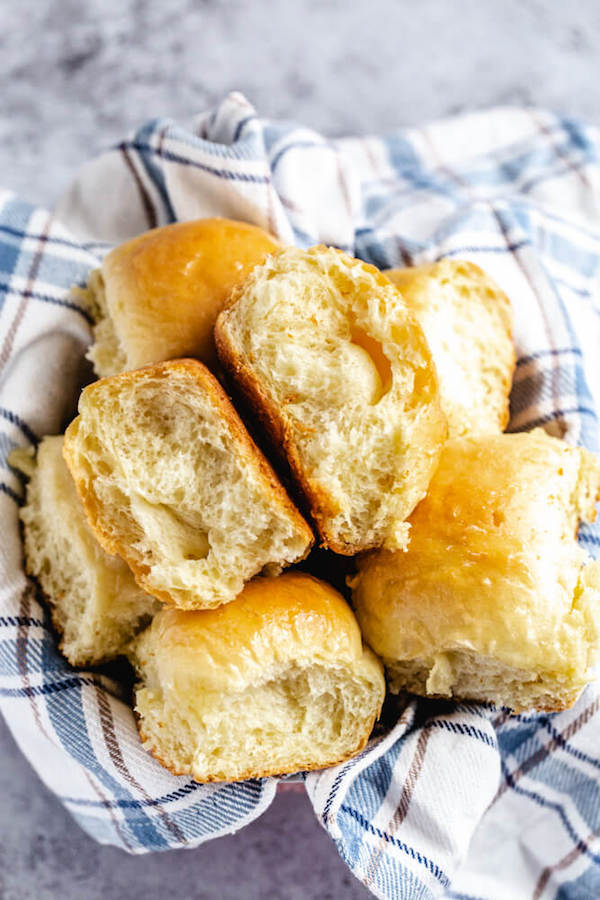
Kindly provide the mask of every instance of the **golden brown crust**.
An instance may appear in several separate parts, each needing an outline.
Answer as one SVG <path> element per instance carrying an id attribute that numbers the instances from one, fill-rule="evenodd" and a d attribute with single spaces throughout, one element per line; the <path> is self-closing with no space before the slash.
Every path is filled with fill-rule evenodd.
<path id="1" fill-rule="evenodd" d="M 490 434 L 449 440 L 426 497 L 410 517 L 411 539 L 406 552 L 374 552 L 359 559 L 357 576 L 352 581 L 354 607 L 366 640 L 385 661 L 393 684 L 422 694 L 497 700 L 520 709 L 533 706 L 548 710 L 568 708 L 589 679 L 598 651 L 600 632 L 600 566 L 589 559 L 575 541 L 576 522 L 589 518 L 600 481 L 600 462 L 585 451 L 549 437 L 542 431 L 518 434 Z"/>
<path id="2" fill-rule="evenodd" d="M 275 406 L 270 401 L 259 381 L 253 374 L 251 369 L 235 351 L 224 332 L 219 329 L 218 322 L 215 331 L 215 341 L 220 361 L 235 387 L 258 419 L 264 431 L 270 446 L 284 468 L 289 470 L 294 481 L 306 501 L 320 537 L 320 546 L 332 550 L 341 555 L 353 556 L 362 548 L 355 545 L 341 544 L 327 534 L 327 520 L 339 510 L 328 493 L 305 477 L 304 469 L 295 446 L 293 431 L 279 415 Z"/>
<path id="3" fill-rule="evenodd" d="M 542 712 L 551 713 L 564 711 L 573 707 L 581 693 L 580 692 L 567 702 L 562 702 L 556 701 L 547 705 L 535 705 L 535 712 Z M 453 694 L 449 699 L 448 695 L 434 692 L 431 693 L 427 692 L 427 699 L 458 703 L 481 703 L 481 699 L 459 694 Z M 502 709 L 509 710 L 511 715 L 516 715 L 528 713 L 532 711 L 531 705 L 524 705 L 514 704 L 509 707 L 497 705 L 493 704 L 490 705 L 497 709 Z M 412 694 L 410 690 L 406 693 Z M 417 694 L 413 694 L 414 696 L 421 696 Z"/>
<path id="4" fill-rule="evenodd" d="M 303 558 L 307 556 L 314 541 L 313 533 L 288 496 L 278 479 L 273 468 L 251 438 L 227 395 L 215 377 L 203 363 L 194 359 L 181 359 L 159 363 L 130 372 L 126 372 L 97 381 L 84 389 L 88 396 L 101 389 L 104 383 L 118 380 L 124 384 L 133 384 L 138 380 L 149 375 L 166 379 L 176 372 L 182 372 L 192 377 L 210 396 L 228 427 L 232 442 L 236 444 L 245 460 L 253 460 L 265 484 L 265 491 L 270 493 L 272 501 L 293 521 L 296 528 L 305 535 L 308 546 Z M 66 429 L 63 454 L 73 478 L 91 529 L 105 552 L 119 555 L 128 564 L 139 586 L 167 605 L 174 605 L 173 598 L 166 592 L 148 583 L 147 575 L 150 570 L 131 551 L 130 545 L 114 536 L 104 527 L 99 504 L 93 491 L 89 491 L 86 479 L 79 470 L 72 446 L 71 436 L 77 423 L 77 419 Z"/>
<path id="5" fill-rule="evenodd" d="M 227 781 L 310 770 L 344 761 L 362 750 L 379 715 L 386 692 L 381 662 L 363 644 L 356 619 L 342 595 L 328 584 L 302 572 L 289 571 L 277 577 L 258 577 L 249 582 L 234 601 L 216 609 L 197 611 L 161 610 L 149 628 L 132 643 L 129 655 L 140 677 L 136 690 L 136 718 L 142 741 L 159 761 L 177 774 L 190 774 L 202 781 Z M 213 730 L 217 721 L 235 715 L 227 702 L 242 699 L 249 712 L 247 738 L 254 752 L 248 752 L 241 729 L 238 733 L 239 751 L 237 742 L 225 746 Z M 268 684 L 274 685 L 283 704 L 262 738 L 256 735 L 258 709 L 264 709 L 263 691 Z M 330 731 L 331 705 L 319 706 L 320 698 L 338 696 L 335 707 L 337 726 Z M 338 743 L 342 710 L 352 723 L 343 743 Z M 308 689 L 291 690 L 289 679 L 301 671 Z M 320 710 L 320 719 L 306 727 L 302 709 Z M 300 744 L 291 743 L 293 731 L 305 740 Z M 360 699 L 350 700 L 357 685 L 361 685 Z M 290 739 L 283 748 L 273 734 Z M 198 720 L 206 723 L 198 731 Z M 206 757 L 199 764 L 198 755 Z"/>
<path id="6" fill-rule="evenodd" d="M 271 253 L 281 248 L 279 242 L 264 230 L 248 223 L 218 217 L 170 224 L 146 232 L 118 246 L 105 257 L 101 271 L 104 284 L 106 313 L 112 321 L 115 336 L 126 361 L 126 368 L 133 369 L 163 360 L 191 356 L 199 358 L 212 368 L 217 363 L 211 334 L 215 319 L 235 286 Z"/>

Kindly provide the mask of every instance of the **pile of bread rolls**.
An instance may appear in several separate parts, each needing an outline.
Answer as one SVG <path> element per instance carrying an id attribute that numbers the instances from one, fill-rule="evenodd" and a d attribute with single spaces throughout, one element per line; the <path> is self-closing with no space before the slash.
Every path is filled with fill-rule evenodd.
<path id="1" fill-rule="evenodd" d="M 384 273 L 331 247 L 285 248 L 258 227 L 220 218 L 157 228 L 111 251 L 80 294 L 97 319 L 89 355 L 100 378 L 82 391 L 78 415 L 63 435 L 43 438 L 35 460 L 20 461 L 30 478 L 22 514 L 26 565 L 50 605 L 63 652 L 72 665 L 94 665 L 126 654 L 137 670 L 136 711 L 143 744 L 170 770 L 206 782 L 288 773 L 340 763 L 363 748 L 381 711 L 386 690 L 489 702 L 518 710 L 557 710 L 571 705 L 590 678 L 598 653 L 600 629 L 600 565 L 588 559 L 576 542 L 578 523 L 593 519 L 600 488 L 599 460 L 544 433 L 503 434 L 515 361 L 509 299 L 477 265 L 457 260 Z M 349 558 L 352 607 L 331 584 L 310 575 L 313 545 L 329 549 L 333 580 L 334 554 Z"/>

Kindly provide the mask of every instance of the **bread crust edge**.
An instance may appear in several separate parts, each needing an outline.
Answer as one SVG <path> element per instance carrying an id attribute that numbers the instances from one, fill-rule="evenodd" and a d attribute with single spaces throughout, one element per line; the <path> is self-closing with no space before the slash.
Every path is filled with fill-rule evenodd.
<path id="1" fill-rule="evenodd" d="M 299 562 L 307 557 L 314 543 L 314 535 L 310 527 L 290 499 L 271 465 L 246 429 L 226 392 L 208 368 L 198 360 L 185 358 L 160 363 L 101 379 L 88 387 L 93 390 L 105 381 L 118 379 L 123 382 L 134 383 L 141 373 L 150 373 L 167 378 L 171 372 L 184 372 L 193 376 L 206 390 L 227 426 L 229 433 L 245 460 L 253 458 L 265 485 L 265 490 L 293 522 L 297 530 L 305 535 L 307 546 L 304 554 L 292 562 Z M 132 553 L 129 544 L 114 537 L 104 530 L 100 518 L 101 505 L 96 499 L 95 491 L 86 489 L 86 480 L 79 472 L 72 447 L 70 433 L 78 417 L 67 428 L 63 445 L 63 455 L 73 478 L 89 524 L 96 538 L 106 552 L 120 556 L 129 566 L 139 587 L 167 605 L 182 608 L 201 608 L 196 606 L 185 607 L 175 601 L 169 593 L 150 584 L 146 576 L 151 569 Z"/>

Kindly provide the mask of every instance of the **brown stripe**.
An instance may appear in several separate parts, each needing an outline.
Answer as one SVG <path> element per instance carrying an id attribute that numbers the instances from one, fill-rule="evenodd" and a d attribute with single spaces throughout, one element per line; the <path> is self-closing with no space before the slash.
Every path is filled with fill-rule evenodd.
<path id="1" fill-rule="evenodd" d="M 433 156 L 437 164 L 437 170 L 445 175 L 456 184 L 467 191 L 467 193 L 472 193 L 472 186 L 457 173 L 446 165 L 442 161 L 436 146 L 431 137 L 425 129 L 421 129 L 420 132 L 424 140 L 429 146 Z M 480 199 L 475 195 L 475 199 Z"/>
<path id="2" fill-rule="evenodd" d="M 392 836 L 404 820 L 408 812 L 415 787 L 422 769 L 428 742 L 431 735 L 432 726 L 425 725 L 420 731 L 414 755 L 403 786 L 402 792 L 395 811 L 383 833 Z M 382 856 L 385 851 L 386 841 L 382 836 L 373 852 L 363 882 L 369 888 L 375 876 L 377 867 Z"/>
<path id="3" fill-rule="evenodd" d="M 496 729 L 505 723 L 509 719 L 511 714 L 506 710 L 501 710 L 500 714 L 495 718 L 493 719 L 491 723 L 494 729 Z"/>
<path id="4" fill-rule="evenodd" d="M 511 783 L 519 780 L 548 757 L 548 755 L 567 741 L 584 725 L 585 725 L 596 712 L 600 706 L 600 696 L 587 707 L 581 713 L 564 731 L 543 747 L 539 749 L 520 765 L 511 775 Z M 495 802 L 512 786 L 506 779 L 499 789 L 493 802 Z"/>
<path id="5" fill-rule="evenodd" d="M 529 284 L 540 311 L 546 337 L 547 344 L 551 350 L 557 350 L 556 345 L 552 337 L 552 331 L 543 300 L 538 294 L 534 281 L 521 258 L 521 249 L 512 250 L 510 236 L 498 212 L 495 208 L 492 201 L 489 201 L 489 207 L 498 224 L 507 247 L 507 251 L 511 254 Z M 558 366 L 550 366 L 550 387 L 553 409 L 560 409 L 560 387 L 559 383 L 560 373 Z M 560 437 L 563 437 L 567 430 L 564 420 L 556 418 L 555 422 L 560 431 Z M 546 275 L 542 273 L 545 280 Z"/>
<path id="6" fill-rule="evenodd" d="M 534 282 L 526 266 L 522 261 L 520 250 L 512 250 L 510 237 L 501 217 L 495 208 L 492 199 L 487 202 L 492 213 L 498 224 L 508 250 L 515 260 L 529 284 L 539 307 L 548 345 L 552 349 L 557 349 L 553 339 L 550 325 L 542 299 L 538 295 Z M 422 131 L 423 136 L 430 147 L 439 164 L 439 169 L 469 193 L 471 193 L 471 186 L 456 173 L 441 163 L 436 147 L 426 131 Z M 557 367 L 551 367 L 551 391 L 553 408 L 558 409 L 560 393 L 558 382 L 559 372 Z M 555 419 L 556 423 L 562 432 L 561 437 L 567 431 L 563 420 Z M 484 198 L 478 197 L 475 193 L 474 198 L 485 202 Z M 542 277 L 546 277 L 544 272 Z"/>
<path id="7" fill-rule="evenodd" d="M 412 257 L 404 245 L 400 237 L 396 235 L 395 240 L 397 249 L 401 257 L 403 264 L 408 267 L 413 266 Z"/>
<path id="8" fill-rule="evenodd" d="M 155 228 L 158 223 L 156 212 L 149 194 L 136 168 L 129 152 L 125 145 L 120 145 L 120 149 L 125 162 L 128 168 L 131 173 L 139 192 L 141 201 L 148 223 L 148 228 Z"/>
<path id="9" fill-rule="evenodd" d="M 44 736 L 48 739 L 50 739 L 42 723 L 33 692 L 30 691 L 31 685 L 27 670 L 27 653 L 28 635 L 29 627 L 24 624 L 31 616 L 31 587 L 29 586 L 23 591 L 19 611 L 19 616 L 21 623 L 18 627 L 16 641 L 16 657 L 21 681 L 27 692 L 36 724 Z"/>
<path id="10" fill-rule="evenodd" d="M 268 231 L 274 235 L 276 234 L 275 227 L 275 218 L 273 196 L 274 192 L 276 194 L 272 181 L 272 174 L 269 168 L 266 178 L 266 182 L 268 210 Z"/>
<path id="11" fill-rule="evenodd" d="M 342 164 L 341 151 L 335 146 L 335 153 L 338 181 L 341 186 L 343 196 L 347 214 L 349 221 L 352 222 L 352 206 L 350 194 L 344 173 L 344 169 Z"/>
<path id="12" fill-rule="evenodd" d="M 47 221 L 38 238 L 38 246 L 33 256 L 25 288 L 23 295 L 14 318 L 5 337 L 0 354 L 0 371 L 6 364 L 11 352 L 18 329 L 23 318 L 36 280 L 52 220 L 52 216 L 49 215 Z"/>
<path id="13" fill-rule="evenodd" d="M 371 140 L 368 138 L 364 138 L 362 141 L 366 156 L 373 170 L 374 175 L 379 178 L 379 162 L 375 155 L 371 146 Z"/>
<path id="14" fill-rule="evenodd" d="M 116 736 L 112 714 L 109 703 L 103 689 L 97 686 L 96 692 L 104 740 L 111 759 L 116 768 L 129 784 L 139 791 L 146 801 L 151 801 L 151 797 L 128 770 Z M 164 825 L 179 842 L 186 843 L 186 837 L 179 827 L 171 819 L 159 804 L 156 809 Z"/>
<path id="15" fill-rule="evenodd" d="M 589 849 L 589 842 L 599 835 L 600 831 L 594 831 L 589 833 L 585 839 L 578 842 L 576 846 L 557 863 L 544 869 L 539 878 L 532 896 L 532 900 L 540 900 L 544 890 L 554 872 L 567 868 L 572 862 Z"/>
<path id="16" fill-rule="evenodd" d="M 560 148 L 552 143 L 552 131 L 537 115 L 535 109 L 528 109 L 531 118 L 540 132 L 549 139 L 549 144 L 555 152 L 557 157 L 565 164 L 566 168 L 574 172 L 579 178 L 586 190 L 594 191 L 595 189 L 585 173 L 571 160 L 569 156 L 560 150 Z"/>
<path id="17" fill-rule="evenodd" d="M 302 214 L 303 210 L 296 204 L 292 201 L 280 194 L 279 195 L 280 201 L 284 207 L 297 214 Z"/>
<path id="18" fill-rule="evenodd" d="M 431 726 L 422 729 L 420 732 L 413 760 L 405 781 L 402 793 L 398 803 L 397 808 L 392 820 L 392 824 L 394 829 L 398 827 L 406 817 L 415 787 L 423 765 L 426 750 L 429 739 L 431 735 Z"/>
<path id="19" fill-rule="evenodd" d="M 86 768 L 82 766 L 82 770 L 86 778 L 92 789 L 96 792 L 100 799 L 104 808 L 108 811 L 110 817 L 116 830 L 124 844 L 130 851 L 134 851 L 134 847 L 123 830 L 109 799 L 101 790 L 99 786 L 95 782 Z"/>
<path id="20" fill-rule="evenodd" d="M 31 685 L 27 672 L 27 657 L 28 627 L 22 624 L 18 629 L 16 642 L 17 646 L 16 653 L 21 680 L 25 688 L 29 689 Z M 128 849 L 134 849 L 122 830 L 118 820 L 106 797 L 91 777 L 85 766 L 81 765 L 82 770 L 92 789 L 96 793 L 103 805 L 108 811 L 117 832 L 121 837 Z M 55 744 L 43 725 L 33 692 L 28 691 L 28 697 L 36 724 L 40 731 L 50 743 Z M 20 618 L 24 623 L 31 615 L 31 588 L 27 587 L 22 595 L 19 613 Z"/>

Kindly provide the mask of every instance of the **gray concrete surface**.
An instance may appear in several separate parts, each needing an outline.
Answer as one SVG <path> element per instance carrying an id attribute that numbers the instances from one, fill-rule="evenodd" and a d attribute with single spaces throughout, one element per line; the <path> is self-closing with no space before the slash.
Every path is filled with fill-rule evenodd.
<path id="1" fill-rule="evenodd" d="M 36 202 L 52 204 L 79 164 L 149 117 L 167 115 L 183 120 L 207 108 L 232 89 L 242 90 L 265 116 L 294 118 L 332 135 L 375 132 L 455 112 L 500 103 L 533 103 L 600 122 L 598 63 L 600 52 L 600 4 L 595 0 L 502 0 L 372 0 L 353 3 L 348 0 L 167 0 L 6 0 L 0 3 L 0 183 Z M 346 870 L 303 796 L 281 795 L 265 817 L 237 835 L 198 849 L 134 860 L 113 849 L 98 847 L 80 831 L 60 805 L 37 780 L 3 725 L 0 729 L 0 896 L 5 900 L 91 900 L 102 897 L 153 900 L 166 897 L 287 900 L 367 897 L 366 892 Z"/>
<path id="2" fill-rule="evenodd" d="M 51 793 L 39 781 L 17 747 L 0 716 L 0 893 L 2 900 L 178 900 L 305 900 L 312 897 L 321 900 L 362 900 L 371 896 L 345 867 L 333 845 L 317 823 L 306 794 L 279 794 L 262 819 L 237 833 L 191 850 L 182 850 L 133 858 L 120 850 L 97 845 L 83 833 Z"/>
<path id="3" fill-rule="evenodd" d="M 3 183 L 36 201 L 50 202 L 64 188 L 76 166 L 147 118 L 164 114 L 183 119 L 211 106 L 230 89 L 241 89 L 264 115 L 294 118 L 331 134 L 377 131 L 465 109 L 500 103 L 533 103 L 600 119 L 597 60 L 600 49 L 600 4 L 595 0 L 501 0 L 258 0 L 5 0 L 0 5 L 0 139 Z"/>

